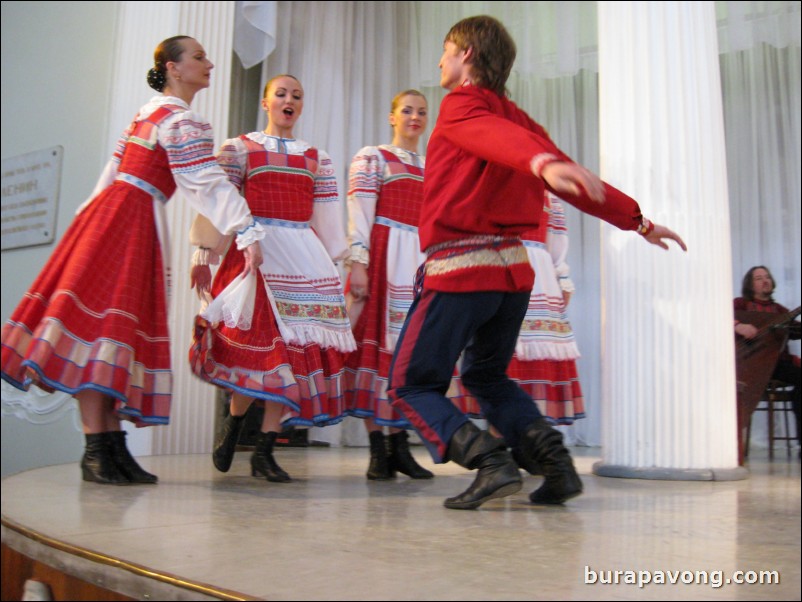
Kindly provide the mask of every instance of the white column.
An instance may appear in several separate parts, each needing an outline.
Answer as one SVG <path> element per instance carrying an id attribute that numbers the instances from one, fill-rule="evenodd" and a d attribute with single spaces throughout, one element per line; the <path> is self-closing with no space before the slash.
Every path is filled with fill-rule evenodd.
<path id="1" fill-rule="evenodd" d="M 109 150 L 140 107 L 153 94 L 146 84 L 146 73 L 153 63 L 153 51 L 159 42 L 174 35 L 188 35 L 200 41 L 214 65 L 211 88 L 198 93 L 191 108 L 208 119 L 214 128 L 216 147 L 226 138 L 227 131 L 235 2 L 220 1 L 190 2 L 135 2 L 123 1 L 121 5 L 118 29 L 118 46 L 114 60 L 118 77 L 114 80 L 110 115 Z M 167 205 L 171 242 L 171 259 L 173 282 L 169 324 L 172 345 L 173 393 L 170 426 L 132 431 L 131 443 L 135 454 L 204 453 L 211 451 L 214 432 L 216 388 L 201 381 L 192 375 L 188 363 L 188 353 L 192 338 L 193 318 L 198 308 L 197 298 L 189 289 L 189 265 L 192 251 L 188 239 L 189 228 L 194 215 L 188 204 L 177 193 Z"/>
<path id="2" fill-rule="evenodd" d="M 593 468 L 601 476 L 690 480 L 726 480 L 746 478 L 747 470 L 738 467 L 729 215 L 721 93 L 714 2 L 599 2 L 600 162 L 602 178 L 636 198 L 645 216 L 678 232 L 689 246 L 686 254 L 673 244 L 669 252 L 648 244 L 636 234 L 602 225 L 602 459 Z"/>
<path id="3" fill-rule="evenodd" d="M 172 261 L 174 281 L 170 319 L 172 343 L 172 362 L 174 374 L 172 416 L 170 429 L 159 429 L 153 453 L 206 453 L 211 451 L 214 437 L 217 388 L 203 382 L 192 374 L 188 362 L 188 354 L 192 339 L 194 317 L 198 310 L 199 302 L 195 293 L 189 289 L 189 268 L 193 249 L 189 243 L 188 234 L 195 212 L 177 195 L 167 207 L 172 230 Z M 197 95 L 192 107 L 213 125 L 216 149 L 227 136 L 235 12 L 235 2 L 219 1 L 182 1 L 178 17 L 177 32 L 194 37 L 201 43 L 214 64 L 211 86 Z"/>

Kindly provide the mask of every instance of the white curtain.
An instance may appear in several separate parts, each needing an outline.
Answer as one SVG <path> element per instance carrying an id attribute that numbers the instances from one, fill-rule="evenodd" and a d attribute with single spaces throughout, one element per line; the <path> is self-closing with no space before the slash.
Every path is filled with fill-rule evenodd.
<path id="1" fill-rule="evenodd" d="M 511 98 L 547 129 L 556 143 L 573 158 L 598 173 L 598 130 L 596 2 L 277 2 L 277 11 L 276 48 L 262 65 L 262 80 L 287 71 L 299 77 L 306 91 L 305 108 L 295 134 L 330 153 L 339 172 L 342 195 L 350 156 L 363 145 L 389 141 L 390 130 L 386 120 L 392 95 L 407 87 L 419 88 L 429 99 L 431 129 L 445 91 L 439 88 L 438 64 L 444 36 L 452 25 L 464 17 L 488 13 L 505 23 L 518 47 L 518 57 L 508 84 Z M 800 2 L 717 2 L 733 245 L 733 297 L 740 294 L 740 278 L 751 265 L 769 265 L 778 282 L 776 300 L 792 308 L 799 304 L 801 240 L 800 141 Z M 583 354 L 578 364 L 588 417 L 565 429 L 570 444 L 596 445 L 600 443 L 599 389 L 601 372 L 599 259 L 600 222 L 569 207 L 567 216 L 570 238 L 569 260 L 577 290 L 568 309 Z M 761 441 L 760 427 L 752 440 Z M 258 111 L 258 98 L 253 98 L 254 111 Z"/>
<path id="2" fill-rule="evenodd" d="M 756 265 L 764 265 L 770 268 L 778 284 L 775 299 L 790 309 L 799 305 L 800 281 L 800 155 L 800 45 L 779 48 L 761 44 L 753 48 L 721 55 L 721 64 L 730 197 L 730 216 L 733 233 L 733 254 L 734 290 L 740 294 L 740 280 L 749 268 Z"/>
<path id="3" fill-rule="evenodd" d="M 412 65 L 417 64 L 416 43 L 409 42 L 412 32 L 410 25 L 416 23 L 414 2 L 343 2 L 311 1 L 307 2 L 278 2 L 276 48 L 262 64 L 262 85 L 275 75 L 289 73 L 300 79 L 305 91 L 303 114 L 295 128 L 295 135 L 328 152 L 338 172 L 341 195 L 346 193 L 348 166 L 353 155 L 364 145 L 386 143 L 391 140 L 391 131 L 388 121 L 391 99 L 399 91 L 413 86 Z M 265 114 L 259 108 L 259 98 L 253 98 L 253 106 L 258 115 L 257 128 L 265 127 Z"/>

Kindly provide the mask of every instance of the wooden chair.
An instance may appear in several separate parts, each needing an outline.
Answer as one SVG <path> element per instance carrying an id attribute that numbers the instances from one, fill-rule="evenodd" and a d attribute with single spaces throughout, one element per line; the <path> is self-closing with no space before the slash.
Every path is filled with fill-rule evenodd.
<path id="1" fill-rule="evenodd" d="M 790 424 L 795 424 L 792 402 L 793 386 L 781 381 L 771 379 L 764 392 L 762 399 L 752 415 L 757 412 L 766 412 L 768 425 L 769 458 L 773 460 L 775 441 L 786 441 L 787 457 L 791 458 L 792 442 L 797 439 L 796 435 L 791 433 Z M 777 434 L 777 424 L 775 420 L 775 413 L 780 413 L 784 428 L 784 435 Z M 751 417 L 750 419 L 746 436 L 746 446 L 745 455 L 748 456 L 751 425 Z M 789 422 L 789 413 L 792 417 Z"/>

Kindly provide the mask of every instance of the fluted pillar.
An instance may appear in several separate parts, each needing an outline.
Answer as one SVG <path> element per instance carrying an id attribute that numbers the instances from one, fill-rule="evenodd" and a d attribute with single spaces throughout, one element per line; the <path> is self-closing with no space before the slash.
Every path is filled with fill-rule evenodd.
<path id="1" fill-rule="evenodd" d="M 648 244 L 636 234 L 602 225 L 602 459 L 593 467 L 597 475 L 636 478 L 695 480 L 725 480 L 745 478 L 747 472 L 738 466 L 737 450 L 730 233 L 722 107 L 714 2 L 623 2 L 599 2 L 600 165 L 602 178 L 636 198 L 647 217 L 678 232 L 689 246 L 686 254 L 672 243 L 669 252 Z"/>
<path id="2" fill-rule="evenodd" d="M 158 430 L 153 453 L 203 453 L 211 451 L 214 436 L 217 388 L 203 382 L 192 374 L 188 362 L 188 352 L 192 341 L 193 319 L 198 310 L 199 302 L 195 292 L 189 289 L 189 267 L 193 250 L 188 239 L 190 226 L 195 214 L 194 210 L 177 195 L 167 208 L 172 230 L 172 260 L 174 279 L 170 320 L 172 342 L 172 362 L 174 369 L 173 398 L 171 428 Z M 198 93 L 192 107 L 212 124 L 217 149 L 227 136 L 235 14 L 235 2 L 217 1 L 178 1 L 180 7 L 176 30 L 196 38 L 203 46 L 215 66 L 210 87 Z"/>
<path id="3" fill-rule="evenodd" d="M 110 112 L 109 151 L 127 124 L 152 93 L 146 82 L 146 73 L 153 63 L 153 50 L 160 41 L 175 35 L 188 35 L 200 41 L 214 65 L 211 87 L 199 92 L 193 102 L 192 108 L 206 118 L 213 125 L 216 147 L 226 138 L 227 131 L 235 2 L 220 1 L 124 2 L 120 3 L 115 69 L 118 76 L 114 82 Z M 177 193 L 167 205 L 171 244 L 172 285 L 169 323 L 172 347 L 173 397 L 170 426 L 135 430 L 130 437 L 131 446 L 136 454 L 201 453 L 210 452 L 214 433 L 216 388 L 195 378 L 189 369 L 188 353 L 192 338 L 192 320 L 198 308 L 198 299 L 189 289 L 189 265 L 192 251 L 188 239 L 189 228 L 195 212 Z"/>

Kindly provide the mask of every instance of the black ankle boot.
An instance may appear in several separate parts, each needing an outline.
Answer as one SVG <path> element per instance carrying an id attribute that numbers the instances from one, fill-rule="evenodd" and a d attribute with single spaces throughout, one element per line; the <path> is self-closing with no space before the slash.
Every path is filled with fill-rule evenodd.
<path id="1" fill-rule="evenodd" d="M 113 459 L 109 433 L 98 433 L 96 434 L 86 434 L 85 452 L 81 461 L 82 477 L 84 481 L 96 482 L 103 484 L 126 485 L 131 483 L 117 466 Z"/>
<path id="2" fill-rule="evenodd" d="M 469 488 L 460 495 L 446 499 L 443 505 L 452 509 L 475 509 L 488 500 L 504 497 L 520 490 L 522 486 L 522 479 L 517 466 L 502 440 L 496 438 L 469 422 L 455 432 L 448 445 L 447 459 L 455 462 L 466 468 L 473 469 L 478 468 L 478 474 Z"/>
<path id="3" fill-rule="evenodd" d="M 551 426 L 543 419 L 539 419 L 528 427 L 520 443 L 521 452 L 528 462 L 536 463 L 542 468 L 545 481 L 539 488 L 531 493 L 529 497 L 530 501 L 535 504 L 560 504 L 582 493 L 583 489 L 583 484 L 575 469 L 569 451 L 564 447 L 562 434 Z"/>
<path id="4" fill-rule="evenodd" d="M 227 472 L 230 468 L 233 460 L 236 447 L 246 415 L 238 416 L 228 415 L 224 420 L 215 440 L 212 456 L 214 466 L 221 472 Z"/>
<path id="5" fill-rule="evenodd" d="M 146 471 L 137 463 L 127 448 L 126 443 L 127 432 L 123 431 L 112 431 L 107 434 L 109 438 L 112 454 L 113 461 L 122 474 L 132 483 L 149 484 L 155 484 L 158 480 L 157 476 Z"/>
<path id="6" fill-rule="evenodd" d="M 400 432 L 389 435 L 389 448 L 388 465 L 390 470 L 400 472 L 414 479 L 430 479 L 434 477 L 433 473 L 419 465 L 410 452 L 408 440 L 408 434 L 405 430 Z"/>
<path id="7" fill-rule="evenodd" d="M 388 480 L 396 477 L 395 473 L 390 466 L 386 441 L 384 434 L 380 431 L 372 431 L 369 433 L 370 447 L 370 461 L 368 470 L 366 474 L 368 480 Z"/>
<path id="8" fill-rule="evenodd" d="M 269 481 L 274 482 L 290 482 L 291 478 L 276 462 L 272 455 L 274 446 L 278 433 L 272 431 L 267 433 L 259 432 L 256 441 L 256 447 L 251 459 L 252 477 L 263 476 Z"/>

